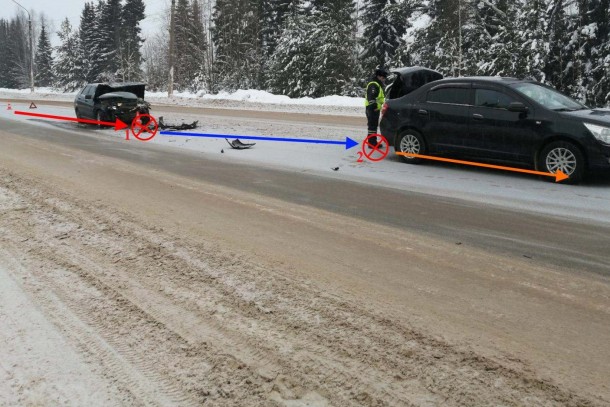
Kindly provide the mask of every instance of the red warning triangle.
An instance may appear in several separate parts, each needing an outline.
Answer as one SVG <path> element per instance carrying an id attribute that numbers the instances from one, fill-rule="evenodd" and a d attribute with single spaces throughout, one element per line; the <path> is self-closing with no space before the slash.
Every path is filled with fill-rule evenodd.
<path id="1" fill-rule="evenodd" d="M 32 109 L 37 109 L 37 107 L 35 103 L 33 102 L 32 101 L 29 108 Z"/>

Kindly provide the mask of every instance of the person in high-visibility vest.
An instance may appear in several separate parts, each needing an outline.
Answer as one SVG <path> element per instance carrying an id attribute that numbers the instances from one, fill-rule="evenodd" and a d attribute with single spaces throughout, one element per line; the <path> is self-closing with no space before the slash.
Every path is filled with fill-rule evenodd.
<path id="1" fill-rule="evenodd" d="M 374 76 L 367 85 L 366 90 L 365 102 L 366 110 L 366 115 L 368 123 L 368 130 L 367 137 L 373 134 L 378 134 L 378 128 L 381 110 L 383 105 L 385 102 L 385 97 L 384 86 L 389 73 L 383 69 L 376 69 Z M 369 139 L 369 143 L 373 145 L 377 145 L 377 137 L 373 137 Z"/>

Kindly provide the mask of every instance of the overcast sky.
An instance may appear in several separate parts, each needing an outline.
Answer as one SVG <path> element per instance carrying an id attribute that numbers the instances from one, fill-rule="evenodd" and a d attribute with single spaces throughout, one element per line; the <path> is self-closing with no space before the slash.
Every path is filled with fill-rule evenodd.
<path id="1" fill-rule="evenodd" d="M 44 13 L 47 18 L 52 22 L 56 32 L 64 18 L 68 17 L 73 25 L 77 27 L 80 20 L 80 15 L 84 6 L 85 0 L 16 0 L 29 10 L 34 10 L 38 13 Z M 143 22 L 142 27 L 145 35 L 153 32 L 161 25 L 162 13 L 165 7 L 172 0 L 145 0 L 147 19 Z M 0 0 L 0 18 L 9 18 L 15 15 L 20 8 L 11 0 Z M 56 36 L 52 39 L 56 42 Z"/>

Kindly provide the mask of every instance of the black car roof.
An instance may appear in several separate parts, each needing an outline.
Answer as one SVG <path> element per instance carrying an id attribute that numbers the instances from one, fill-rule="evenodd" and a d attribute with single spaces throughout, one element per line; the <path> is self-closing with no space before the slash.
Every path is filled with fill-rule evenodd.
<path id="1" fill-rule="evenodd" d="M 531 80 L 526 80 L 509 77 L 497 77 L 476 76 L 466 77 L 445 78 L 434 83 L 438 84 L 456 82 L 472 82 L 495 83 L 507 84 L 520 83 L 525 83 L 536 82 Z"/>
<path id="2" fill-rule="evenodd" d="M 97 85 L 95 86 L 103 85 L 108 86 L 112 88 L 116 87 L 137 86 L 147 85 L 147 83 L 139 82 L 123 82 L 119 83 L 115 82 L 110 83 L 106 82 L 103 82 L 99 83 L 91 83 L 88 85 Z"/>

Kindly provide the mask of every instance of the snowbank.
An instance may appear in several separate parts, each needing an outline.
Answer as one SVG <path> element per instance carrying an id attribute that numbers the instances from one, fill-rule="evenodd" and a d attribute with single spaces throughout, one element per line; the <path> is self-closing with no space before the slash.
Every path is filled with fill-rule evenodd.
<path id="1" fill-rule="evenodd" d="M 202 92 L 195 93 L 185 92 L 174 92 L 174 98 L 185 99 L 194 99 L 247 102 L 267 104 L 279 104 L 321 106 L 331 106 L 360 107 L 363 105 L 362 98 L 339 96 L 330 96 L 319 98 L 312 98 L 308 97 L 295 99 L 282 95 L 275 95 L 265 91 L 257 90 L 239 90 L 233 93 L 221 92 L 215 95 Z M 36 88 L 35 96 L 41 97 L 56 96 L 73 97 L 79 92 L 64 92 L 50 88 Z M 31 96 L 30 89 L 12 89 L 0 88 L 0 95 L 7 95 Z M 163 99 L 167 99 L 167 92 L 147 92 L 147 98 Z"/>
<path id="2" fill-rule="evenodd" d="M 319 98 L 311 98 L 307 97 L 294 99 L 283 95 L 275 95 L 265 91 L 252 90 L 238 90 L 233 93 L 224 92 L 214 95 L 201 92 L 197 94 L 180 92 L 174 94 L 175 97 L 192 99 L 199 98 L 206 100 L 221 100 L 247 102 L 270 104 L 313 105 L 318 106 L 334 106 L 359 107 L 363 105 L 362 98 L 358 98 L 341 96 L 330 96 Z M 148 92 L 148 97 L 162 98 L 167 96 L 167 92 Z"/>
<path id="3" fill-rule="evenodd" d="M 39 96 L 56 95 L 65 95 L 74 96 L 77 92 L 64 92 L 56 89 L 43 87 L 38 87 L 34 90 L 36 90 L 35 95 Z M 0 94 L 6 94 L 27 95 L 31 95 L 30 89 L 16 89 L 0 88 Z"/>
<path id="4" fill-rule="evenodd" d="M 302 98 L 294 99 L 287 96 L 272 94 L 268 92 L 257 90 L 239 90 L 233 93 L 223 92 L 216 95 L 207 94 L 203 92 L 196 93 L 182 92 L 175 92 L 173 98 L 168 98 L 167 92 L 146 92 L 146 99 L 155 105 L 199 107 L 203 108 L 248 110 L 286 112 L 313 114 L 321 114 L 358 117 L 364 117 L 364 108 L 363 99 L 357 97 L 331 96 L 319 98 Z M 32 94 L 29 89 L 18 90 L 14 89 L 0 89 L 0 98 L 11 100 L 42 101 L 55 101 L 72 102 L 77 92 L 63 92 L 49 88 L 36 88 L 36 92 Z"/>

